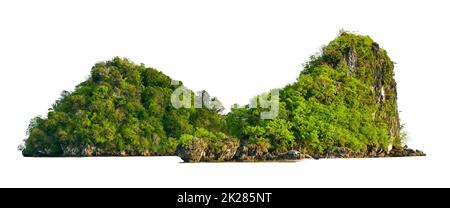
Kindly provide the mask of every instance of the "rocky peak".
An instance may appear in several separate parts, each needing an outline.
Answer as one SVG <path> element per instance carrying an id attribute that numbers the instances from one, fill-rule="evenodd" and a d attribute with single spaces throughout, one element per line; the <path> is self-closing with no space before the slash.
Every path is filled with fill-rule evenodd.
<path id="1" fill-rule="evenodd" d="M 323 48 L 323 59 L 320 61 L 338 70 L 348 70 L 350 74 L 370 85 L 373 93 L 374 101 L 380 108 L 375 113 L 375 118 L 383 121 L 388 125 L 390 136 L 394 139 L 400 137 L 400 122 L 397 103 L 397 85 L 394 76 L 394 64 L 387 55 L 387 52 L 369 37 L 353 34 L 346 32 L 341 32 L 340 36 Z"/>

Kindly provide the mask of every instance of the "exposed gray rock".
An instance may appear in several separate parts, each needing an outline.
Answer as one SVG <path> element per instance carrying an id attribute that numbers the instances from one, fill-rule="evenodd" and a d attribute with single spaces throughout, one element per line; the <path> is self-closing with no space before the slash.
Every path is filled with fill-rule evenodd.
<path id="1" fill-rule="evenodd" d="M 279 159 L 277 160 L 293 160 L 310 159 L 314 159 L 313 157 L 307 154 L 303 154 L 299 151 L 295 150 L 291 150 L 289 151 L 284 153 L 278 154 L 277 158 Z"/>
<path id="2" fill-rule="evenodd" d="M 234 159 L 241 161 L 244 161 L 248 160 L 248 153 L 249 151 L 247 146 L 242 146 L 244 145 L 240 146 L 239 146 L 234 157 Z"/>
<path id="3" fill-rule="evenodd" d="M 75 146 L 70 145 L 63 147 L 63 156 L 66 157 L 77 157 L 81 155 L 81 153 L 80 148 L 79 148 Z"/>
<path id="4" fill-rule="evenodd" d="M 176 153 L 183 161 L 188 162 L 200 162 L 205 155 L 205 151 L 207 147 L 207 143 L 205 142 L 201 139 L 197 138 L 193 138 L 190 144 L 184 146 L 182 145 L 178 146 Z"/>
<path id="5" fill-rule="evenodd" d="M 296 160 L 301 159 L 302 154 L 298 151 L 294 150 L 290 150 L 290 151 L 283 153 L 282 153 L 278 155 L 278 159 L 285 160 Z"/>
<path id="6" fill-rule="evenodd" d="M 388 156 L 393 157 L 400 157 L 417 156 L 425 156 L 427 155 L 423 152 L 419 150 L 417 150 L 409 149 L 406 145 L 403 149 L 399 149 L 395 148 L 391 150 Z"/>
<path id="7" fill-rule="evenodd" d="M 357 70 L 358 59 L 357 54 L 354 48 L 352 47 L 351 46 L 348 50 L 347 56 L 345 57 L 347 62 L 347 64 L 349 68 L 352 72 L 356 72 Z"/>

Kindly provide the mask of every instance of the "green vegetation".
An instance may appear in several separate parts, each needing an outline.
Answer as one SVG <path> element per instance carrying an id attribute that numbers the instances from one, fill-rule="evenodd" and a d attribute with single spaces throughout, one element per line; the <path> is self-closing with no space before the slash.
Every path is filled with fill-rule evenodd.
<path id="1" fill-rule="evenodd" d="M 197 109 L 193 107 L 176 109 L 171 105 L 171 95 L 178 86 L 172 84 L 172 80 L 157 70 L 134 64 L 126 59 L 115 58 L 111 61 L 96 64 L 93 68 L 89 79 L 77 86 L 73 93 L 63 92 L 61 98 L 57 100 L 48 114 L 47 118 L 38 117 L 32 120 L 28 130 L 28 136 L 22 153 L 27 156 L 70 156 L 109 155 L 174 155 L 180 140 L 183 141 L 187 134 L 205 136 L 212 141 L 218 140 L 226 137 L 225 131 L 225 121 L 216 108 L 212 110 L 205 108 Z M 206 92 L 201 92 L 203 96 L 209 96 Z"/>
<path id="2" fill-rule="evenodd" d="M 397 106 L 396 84 L 394 78 L 394 65 L 384 50 L 368 37 L 342 32 L 337 38 L 324 47 L 320 55 L 311 57 L 296 82 L 288 85 L 280 90 L 278 117 L 271 120 L 263 120 L 260 116 L 266 109 L 259 107 L 253 108 L 247 105 L 242 108 L 236 108 L 226 115 L 219 114 L 223 108 L 174 108 L 171 104 L 171 95 L 179 86 L 171 84 L 172 80 L 157 70 L 134 64 L 126 59 L 115 58 L 111 61 L 96 64 L 93 68 L 89 79 L 77 86 L 74 92 L 64 92 L 45 118 L 38 117 L 32 120 L 28 129 L 28 137 L 22 150 L 25 156 L 94 156 L 117 155 L 176 155 L 177 148 L 192 145 L 193 138 L 199 138 L 207 143 L 207 152 L 212 154 L 225 151 L 230 138 L 237 138 L 241 146 L 247 147 L 257 155 L 262 155 L 267 153 L 278 154 L 291 150 L 298 150 L 305 154 L 322 155 L 338 149 L 347 149 L 355 152 L 386 151 L 390 146 L 401 147 L 402 143 Z M 203 91 L 196 95 L 189 91 L 195 97 L 206 97 L 206 103 L 219 101 L 215 98 L 210 98 L 207 92 Z"/>
<path id="3" fill-rule="evenodd" d="M 278 153 L 293 149 L 300 150 L 304 153 L 320 155 L 336 149 L 347 149 L 357 152 L 378 151 L 387 149 L 390 144 L 401 146 L 396 98 L 396 85 L 393 76 L 393 64 L 388 57 L 386 52 L 382 49 L 368 37 L 342 32 L 339 37 L 332 41 L 328 46 L 324 47 L 321 56 L 313 56 L 307 64 L 296 82 L 280 90 L 280 114 L 275 120 L 263 120 L 259 118 L 259 113 L 264 109 L 258 108 L 254 109 L 247 106 L 243 109 L 233 109 L 227 118 L 231 133 L 245 143 L 249 145 L 262 144 L 266 148 Z"/>

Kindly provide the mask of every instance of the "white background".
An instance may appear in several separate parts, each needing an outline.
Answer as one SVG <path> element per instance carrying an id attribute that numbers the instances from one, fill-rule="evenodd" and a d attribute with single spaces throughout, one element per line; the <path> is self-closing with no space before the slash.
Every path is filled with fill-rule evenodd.
<path id="1" fill-rule="evenodd" d="M 449 151 L 450 86 L 448 57 L 450 48 L 448 21 L 450 17 L 448 1 L 371 1 L 329 0 L 301 1 L 229 0 L 225 1 L 197 0 L 186 1 L 88 0 L 67 1 L 55 0 L 0 0 L 0 187 L 68 187 L 137 187 L 184 187 L 188 186 L 209 187 L 302 187 L 346 187 L 387 186 L 391 187 L 450 186 Z M 396 63 L 396 73 L 402 122 L 406 124 L 410 137 L 409 146 L 427 151 L 429 157 L 421 158 L 304 161 L 299 163 L 217 164 L 180 164 L 178 158 L 121 158 L 53 159 L 23 158 L 16 148 L 26 136 L 25 131 L 30 119 L 37 115 L 46 115 L 47 110 L 63 90 L 71 90 L 88 76 L 91 68 L 96 62 L 111 59 L 116 56 L 129 58 L 135 62 L 156 68 L 175 79 L 181 80 L 190 88 L 196 90 L 206 89 L 228 106 L 236 102 L 243 104 L 256 94 L 295 81 L 308 57 L 318 52 L 321 47 L 337 36 L 340 28 L 370 36 L 382 46 Z"/>

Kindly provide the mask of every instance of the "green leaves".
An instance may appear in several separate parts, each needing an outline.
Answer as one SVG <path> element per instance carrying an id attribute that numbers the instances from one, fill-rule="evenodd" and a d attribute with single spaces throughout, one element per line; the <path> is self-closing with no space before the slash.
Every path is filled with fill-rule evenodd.
<path id="1" fill-rule="evenodd" d="M 279 91 L 279 97 L 270 102 L 262 102 L 268 99 L 270 94 L 264 93 L 254 99 L 252 103 L 241 108 L 234 108 L 226 115 L 221 115 L 222 107 L 217 99 L 212 97 L 205 91 L 200 91 L 196 96 L 191 90 L 187 89 L 193 104 L 186 108 L 175 108 L 171 105 L 173 92 L 183 84 L 173 85 L 173 80 L 157 70 L 133 63 L 127 59 L 114 58 L 110 61 L 97 63 L 92 69 L 90 78 L 77 86 L 74 92 L 64 91 L 49 111 L 47 118 L 37 117 L 31 121 L 28 130 L 28 137 L 22 150 L 25 156 L 82 156 L 87 147 L 95 155 L 174 155 L 178 145 L 187 145 L 196 137 L 207 143 L 210 153 L 223 151 L 225 139 L 238 138 L 240 142 L 259 154 L 283 152 L 294 149 L 313 154 L 324 154 L 337 148 L 350 149 L 354 151 L 381 150 L 386 149 L 389 145 L 400 146 L 402 142 L 396 99 L 396 84 L 394 78 L 394 65 L 385 52 L 370 37 L 341 32 L 341 35 L 324 47 L 320 55 L 312 56 L 295 83 L 288 85 Z M 277 117 L 270 120 L 261 119 L 261 115 L 268 109 L 264 104 L 275 104 Z M 211 107 L 195 108 L 199 104 Z"/>
<path id="2" fill-rule="evenodd" d="M 191 142 L 194 137 L 195 136 L 193 136 L 189 134 L 184 134 L 182 135 L 181 135 L 178 142 L 179 144 L 180 145 L 184 147 L 185 147 L 191 144 Z"/>
<path id="3" fill-rule="evenodd" d="M 293 149 L 295 144 L 295 137 L 291 129 L 294 125 L 289 121 L 282 119 L 275 119 L 273 120 L 268 122 L 268 123 L 265 129 L 265 136 L 263 137 L 269 138 L 274 147 L 281 152 L 284 152 Z"/>
<path id="4" fill-rule="evenodd" d="M 172 81 L 169 77 L 154 69 L 141 65 L 137 65 L 126 59 L 114 58 L 113 60 L 96 64 L 93 68 L 89 79 L 77 86 L 74 92 L 65 91 L 56 102 L 46 118 L 37 117 L 31 121 L 28 130 L 29 135 L 26 141 L 23 150 L 24 155 L 31 156 L 83 156 L 83 151 L 87 148 L 92 149 L 94 155 L 147 155 L 151 154 L 174 155 L 179 139 L 184 140 L 188 134 L 200 134 L 217 146 L 221 146 L 221 139 L 226 138 L 226 125 L 224 117 L 218 113 L 218 109 L 174 109 L 170 103 L 170 96 L 177 87 L 171 85 Z M 204 134 L 205 130 L 209 135 Z"/>
<path id="5" fill-rule="evenodd" d="M 323 48 L 321 56 L 311 56 L 311 61 L 305 64 L 305 70 L 301 73 L 296 82 L 283 88 L 280 93 L 280 100 L 281 112 L 280 117 L 271 121 L 262 121 L 255 118 L 255 114 L 259 113 L 258 109 L 245 108 L 234 110 L 227 116 L 227 121 L 233 136 L 252 143 L 267 142 L 277 152 L 301 148 L 303 152 L 314 154 L 321 154 L 339 148 L 346 148 L 356 151 L 361 151 L 386 149 L 393 140 L 398 144 L 400 139 L 395 139 L 395 135 L 390 135 L 389 123 L 398 119 L 395 86 L 386 92 L 391 99 L 386 99 L 380 108 L 376 90 L 379 85 L 390 85 L 395 82 L 393 78 L 393 65 L 384 51 L 368 37 L 342 32 L 340 36 Z"/>

